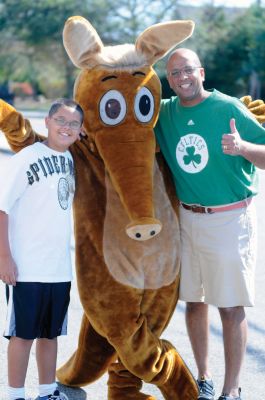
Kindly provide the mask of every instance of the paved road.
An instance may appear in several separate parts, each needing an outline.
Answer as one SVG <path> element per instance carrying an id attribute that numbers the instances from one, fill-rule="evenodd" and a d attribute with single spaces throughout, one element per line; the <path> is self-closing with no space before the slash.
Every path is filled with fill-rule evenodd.
<path id="1" fill-rule="evenodd" d="M 247 310 L 249 325 L 249 338 L 246 356 L 241 380 L 242 392 L 244 400 L 265 400 L 265 319 L 264 315 L 265 305 L 264 287 L 265 283 L 265 171 L 260 171 L 260 193 L 256 200 L 258 215 L 259 243 L 256 277 L 256 306 Z M 180 301 L 168 327 L 162 336 L 173 342 L 194 374 L 197 374 L 186 332 L 184 318 L 184 304 Z M 74 280 L 69 313 L 69 335 L 59 339 L 58 366 L 65 362 L 75 349 L 77 341 L 80 321 L 82 312 Z M 216 386 L 218 395 L 221 390 L 224 368 L 221 326 L 218 313 L 214 307 L 210 309 L 211 320 L 211 355 L 210 360 L 212 367 L 213 376 Z M 70 400 L 82 400 L 86 398 L 93 400 L 107 400 L 106 374 L 98 381 L 80 390 L 70 392 Z M 0 400 L 5 400 L 6 370 L 6 351 L 7 341 L 0 337 Z M 35 349 L 33 348 L 30 360 L 27 379 L 28 396 L 36 396 L 37 378 L 35 359 Z M 0 330 L 3 331 L 5 315 L 4 285 L 0 284 Z M 38 115 L 29 114 L 36 131 L 46 134 L 43 122 Z M 0 135 L 0 167 L 5 158 L 10 156 L 5 152 L 8 148 L 4 139 Z M 144 385 L 144 391 L 154 395 L 159 400 L 163 400 L 160 392 L 151 385 Z M 74 241 L 72 245 L 74 250 Z"/>

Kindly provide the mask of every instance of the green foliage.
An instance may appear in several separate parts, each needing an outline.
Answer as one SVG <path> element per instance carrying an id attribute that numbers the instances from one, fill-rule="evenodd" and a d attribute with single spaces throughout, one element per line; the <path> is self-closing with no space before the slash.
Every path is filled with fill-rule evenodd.
<path id="1" fill-rule="evenodd" d="M 162 98 L 164 99 L 169 98 L 175 95 L 173 91 L 170 87 L 167 79 L 165 75 L 161 75 L 160 78 L 162 90 Z"/>
<path id="2" fill-rule="evenodd" d="M 75 77 L 78 72 L 69 59 L 62 45 L 62 32 L 65 21 L 69 16 L 81 15 L 88 19 L 96 29 L 104 44 L 108 45 L 124 43 L 133 43 L 139 34 L 150 25 L 166 20 L 179 19 L 193 19 L 197 23 L 193 36 L 181 45 L 197 51 L 206 70 L 206 88 L 214 87 L 229 94 L 236 96 L 250 93 L 254 77 L 261 90 L 260 95 L 265 98 L 265 10 L 259 5 L 233 12 L 221 7 L 214 7 L 214 1 L 203 7 L 180 7 L 188 2 L 172 0 L 28 0 L 0 0 L 0 32 L 1 36 L 0 57 L 0 82 L 9 80 L 18 81 L 28 81 L 46 96 L 66 95 L 71 96 Z M 172 93 L 164 76 L 165 60 L 157 62 L 156 69 L 162 78 L 163 97 L 170 97 Z"/>
<path id="3" fill-rule="evenodd" d="M 265 51 L 264 47 L 265 29 L 265 10 L 258 6 L 251 6 L 244 14 L 240 15 L 226 27 L 220 35 L 220 39 L 219 43 L 215 45 L 209 53 L 205 53 L 204 64 L 206 67 L 206 83 L 208 87 L 216 87 L 228 94 L 236 96 L 240 96 L 249 93 L 251 90 L 250 80 L 254 72 L 257 74 L 258 80 L 264 80 Z M 265 96 L 264 85 L 260 95 Z"/>
<path id="4" fill-rule="evenodd" d="M 35 87 L 41 87 L 46 96 L 56 97 L 58 91 L 61 91 L 60 95 L 66 95 L 71 96 L 72 93 L 75 67 L 70 62 L 64 50 L 62 40 L 62 31 L 67 18 L 74 15 L 81 15 L 95 22 L 95 26 L 99 26 L 106 33 L 104 28 L 108 12 L 106 12 L 107 6 L 107 1 L 103 0 L 94 0 L 87 2 L 80 0 L 34 0 L 14 0 L 0 1 L 0 33 L 2 37 L 9 36 L 10 40 L 18 45 L 0 49 L 0 78 L 22 81 L 27 80 Z M 56 88 L 53 94 L 52 87 Z"/>
<path id="5" fill-rule="evenodd" d="M 84 13 L 84 2 L 81 0 L 75 0 L 75 3 L 71 0 L 37 0 L 33 2 L 32 0 L 10 0 L 2 2 L 0 21 L 1 30 L 9 30 L 18 38 L 32 44 L 38 44 L 44 41 L 60 40 L 64 22 L 69 16 Z"/>

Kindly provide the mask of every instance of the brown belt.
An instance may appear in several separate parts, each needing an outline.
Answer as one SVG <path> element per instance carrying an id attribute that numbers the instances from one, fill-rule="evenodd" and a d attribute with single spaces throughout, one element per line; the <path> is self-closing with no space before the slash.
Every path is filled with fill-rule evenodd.
<path id="1" fill-rule="evenodd" d="M 199 205 L 191 205 L 180 202 L 181 206 L 185 209 L 191 211 L 195 213 L 209 214 L 219 212 L 228 211 L 236 209 L 243 208 L 250 204 L 252 200 L 252 197 L 251 197 L 244 200 L 234 203 L 228 204 L 223 206 L 211 207 L 206 207 Z"/>

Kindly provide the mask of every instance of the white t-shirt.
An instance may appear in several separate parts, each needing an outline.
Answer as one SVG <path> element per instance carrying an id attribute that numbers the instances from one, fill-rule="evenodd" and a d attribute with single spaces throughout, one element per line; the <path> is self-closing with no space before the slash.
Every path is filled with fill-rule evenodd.
<path id="1" fill-rule="evenodd" d="M 18 281 L 27 282 L 65 282 L 72 280 L 71 255 L 70 251 L 71 229 L 71 208 L 75 187 L 73 159 L 69 151 L 63 152 L 58 152 L 41 143 L 36 143 L 25 148 L 10 158 L 0 172 L 0 209 L 9 215 L 9 238 L 12 255 L 18 269 Z"/>

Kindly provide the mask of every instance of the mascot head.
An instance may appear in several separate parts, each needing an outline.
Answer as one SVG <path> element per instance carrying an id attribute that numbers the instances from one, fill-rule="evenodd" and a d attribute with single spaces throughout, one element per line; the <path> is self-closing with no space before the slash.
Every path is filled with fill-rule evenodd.
<path id="1" fill-rule="evenodd" d="M 127 235 L 136 240 L 147 240 L 160 232 L 162 223 L 154 217 L 153 190 L 153 168 L 155 153 L 155 141 L 153 129 L 158 116 L 161 93 L 160 81 L 152 66 L 158 60 L 164 56 L 175 46 L 187 38 L 192 34 L 194 26 L 193 21 L 174 21 L 153 25 L 140 34 L 135 43 L 105 47 L 97 33 L 90 23 L 82 17 L 71 17 L 66 22 L 63 33 L 64 46 L 71 60 L 81 71 L 75 82 L 74 97 L 84 110 L 84 127 L 88 136 L 87 140 L 90 144 L 90 148 L 104 163 L 106 172 L 115 188 L 126 211 L 130 221 L 126 228 Z"/>

